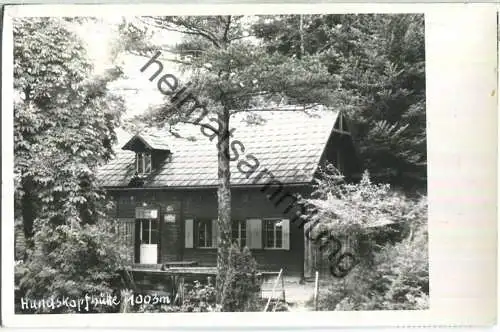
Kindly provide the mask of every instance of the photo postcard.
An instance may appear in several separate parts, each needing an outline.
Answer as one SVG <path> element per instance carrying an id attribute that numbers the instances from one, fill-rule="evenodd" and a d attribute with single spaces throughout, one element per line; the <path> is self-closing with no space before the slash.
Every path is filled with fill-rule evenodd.
<path id="1" fill-rule="evenodd" d="M 7 326 L 207 327 L 276 326 L 313 327 L 340 326 L 485 325 L 494 323 L 496 310 L 496 95 L 497 36 L 496 13 L 493 6 L 381 6 L 355 5 L 279 6 L 29 5 L 5 7 L 3 42 L 3 178 L 2 182 L 3 320 Z"/>

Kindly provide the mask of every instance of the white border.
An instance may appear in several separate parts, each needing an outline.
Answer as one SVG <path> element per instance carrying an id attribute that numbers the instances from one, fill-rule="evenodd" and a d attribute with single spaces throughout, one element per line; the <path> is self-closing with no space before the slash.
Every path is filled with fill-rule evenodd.
<path id="1" fill-rule="evenodd" d="M 2 249 L 4 261 L 2 272 L 2 322 L 9 327 L 125 327 L 200 328 L 243 327 L 247 328 L 268 327 L 313 328 L 341 326 L 358 326 L 485 325 L 494 324 L 496 316 L 496 204 L 497 98 L 491 95 L 497 91 L 496 66 L 496 8 L 494 4 L 401 4 L 289 4 L 201 5 L 75 5 L 38 5 L 6 7 L 4 23 L 2 130 L 3 153 L 2 174 Z M 38 315 L 13 315 L 13 302 L 13 178 L 12 53 L 12 16 L 96 16 L 121 15 L 128 16 L 147 15 L 173 15 L 229 13 L 235 14 L 320 13 L 354 13 L 424 12 L 426 16 L 426 59 L 429 179 L 429 207 L 431 306 L 429 310 L 421 311 L 308 312 L 300 313 L 221 313 Z"/>

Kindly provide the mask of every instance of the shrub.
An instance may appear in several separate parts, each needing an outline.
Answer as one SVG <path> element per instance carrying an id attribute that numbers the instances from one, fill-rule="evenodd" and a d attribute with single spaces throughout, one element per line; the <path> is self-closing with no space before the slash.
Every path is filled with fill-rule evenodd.
<path id="1" fill-rule="evenodd" d="M 225 279 L 226 283 L 222 288 L 222 311 L 238 312 L 243 311 L 258 311 L 262 309 L 259 303 L 260 293 L 260 281 L 258 275 L 256 260 L 252 257 L 250 250 L 246 247 L 240 250 L 237 246 L 233 245 L 230 250 L 229 255 L 229 261 L 227 274 Z"/>
<path id="2" fill-rule="evenodd" d="M 371 265 L 361 264 L 351 271 L 343 280 L 339 280 L 333 283 L 324 296 L 320 296 L 320 307 L 324 310 L 415 310 L 428 308 L 429 302 L 429 286 L 427 240 L 426 227 L 422 224 L 411 237 L 395 244 L 388 244 L 379 252 L 375 253 L 374 261 Z"/>
<path id="3" fill-rule="evenodd" d="M 348 248 L 342 248 L 343 252 L 347 250 L 357 258 L 357 265 L 351 264 L 341 280 L 337 279 L 330 287 L 326 297 L 321 296 L 321 308 L 331 310 L 419 309 L 426 306 L 428 298 L 427 211 L 427 202 L 425 197 L 411 198 L 402 193 L 391 189 L 389 185 L 372 183 L 366 171 L 360 182 L 355 184 L 346 183 L 333 166 L 329 165 L 321 171 L 316 183 L 312 198 L 302 201 L 308 206 L 308 226 L 311 231 L 311 238 L 321 244 L 329 244 L 322 249 L 331 247 L 334 241 L 329 242 L 331 234 L 336 239 L 350 239 L 340 245 L 349 244 Z M 322 255 L 328 258 L 329 252 L 324 251 Z"/>
<path id="4" fill-rule="evenodd" d="M 185 312 L 211 312 L 220 311 L 220 307 L 216 303 L 216 290 L 210 279 L 206 285 L 202 285 L 199 281 L 195 281 L 193 285 L 185 284 L 185 296 L 180 311 Z"/>
<path id="5" fill-rule="evenodd" d="M 19 278 L 20 294 L 25 298 L 36 300 L 67 297 L 74 299 L 80 299 L 87 296 L 115 295 L 121 284 L 121 279 L 118 271 L 122 268 L 124 256 L 123 248 L 112 229 L 113 223 L 108 221 L 101 220 L 95 224 L 78 224 L 53 226 L 49 224 L 42 226 L 35 236 L 34 247 L 30 253 L 27 261 L 16 266 L 16 274 Z M 31 311 L 37 313 L 66 313 L 79 312 L 74 308 L 63 306 L 59 308 L 38 308 Z M 116 311 L 119 307 L 107 306 L 91 306 L 88 312 L 105 312 Z"/>
<path id="6" fill-rule="evenodd" d="M 388 184 L 379 184 L 371 182 L 369 174 L 365 171 L 360 182 L 354 184 L 345 182 L 343 176 L 337 171 L 333 165 L 327 165 L 326 168 L 320 170 L 320 176 L 315 179 L 314 190 L 310 199 L 303 199 L 302 203 L 308 207 L 308 214 L 304 216 L 309 222 L 309 226 L 314 226 L 316 232 L 326 229 L 335 235 L 358 235 L 372 232 L 371 226 L 375 226 L 381 222 L 389 221 L 401 224 L 409 221 L 414 222 L 421 218 L 425 221 L 427 216 L 416 216 L 416 210 L 421 210 L 422 206 L 416 201 L 408 198 L 402 193 L 392 190 Z"/>

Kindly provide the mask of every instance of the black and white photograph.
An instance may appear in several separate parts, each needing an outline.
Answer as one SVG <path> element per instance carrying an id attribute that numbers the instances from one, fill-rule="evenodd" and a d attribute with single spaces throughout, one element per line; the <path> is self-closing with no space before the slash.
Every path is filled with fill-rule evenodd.
<path id="1" fill-rule="evenodd" d="M 429 293 L 427 247 L 425 72 L 424 17 L 420 14 L 221 16 L 152 16 L 104 20 L 91 17 L 73 18 L 22 18 L 14 21 L 14 41 L 16 220 L 16 311 L 22 313 L 266 311 L 427 309 Z"/>
<path id="2" fill-rule="evenodd" d="M 124 15 L 119 11 L 103 16 L 93 15 L 24 16 L 12 18 L 13 68 L 13 231 L 14 255 L 14 314 L 21 317 L 57 314 L 158 314 L 194 313 L 242 312 L 267 312 L 424 311 L 432 309 L 433 289 L 429 277 L 428 176 L 426 17 L 422 12 L 392 13 L 312 13 L 168 15 Z"/>

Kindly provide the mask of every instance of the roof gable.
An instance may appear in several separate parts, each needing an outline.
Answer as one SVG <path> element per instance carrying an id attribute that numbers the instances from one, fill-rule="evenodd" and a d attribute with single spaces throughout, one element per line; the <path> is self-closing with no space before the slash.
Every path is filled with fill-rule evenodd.
<path id="1" fill-rule="evenodd" d="M 292 108 L 282 109 L 276 110 L 256 110 L 255 112 L 263 121 L 248 123 L 248 113 L 238 113 L 232 116 L 230 124 L 233 133 L 230 143 L 230 153 L 234 160 L 230 162 L 231 185 L 240 186 L 264 184 L 269 181 L 269 176 L 257 177 L 258 173 L 265 171 L 283 184 L 301 184 L 311 182 L 338 116 L 338 112 L 331 110 L 313 110 L 308 113 Z M 150 146 L 168 148 L 172 153 L 167 163 L 162 164 L 161 168 L 144 180 L 144 187 L 217 187 L 217 157 L 216 138 L 202 133 L 199 126 L 189 125 L 178 125 L 179 138 L 166 131 L 158 131 L 153 135 L 140 135 Z M 118 151 L 117 156 L 97 173 L 103 187 L 127 187 L 135 172 L 134 153 L 127 151 Z M 153 143 L 151 136 L 158 140 Z"/>
<path id="2" fill-rule="evenodd" d="M 145 149 L 150 150 L 155 150 L 166 151 L 170 150 L 165 138 L 161 136 L 156 135 L 140 134 L 135 134 L 122 148 L 122 150 L 141 151 Z"/>

